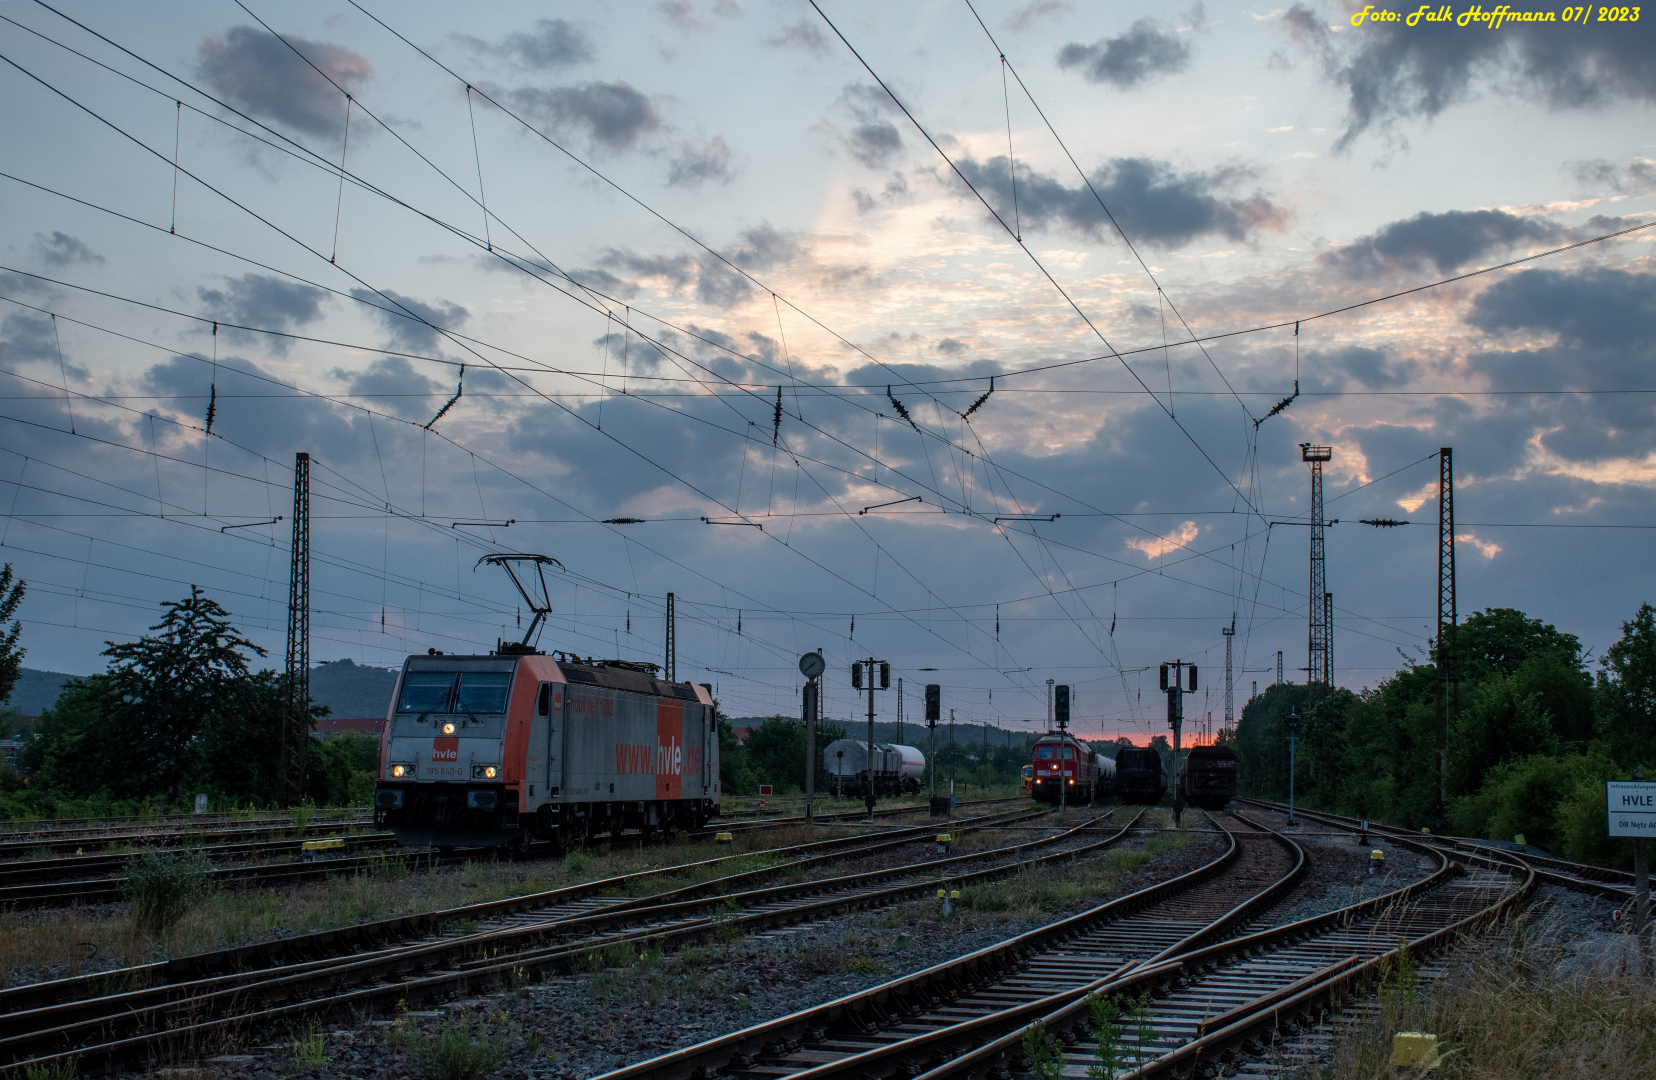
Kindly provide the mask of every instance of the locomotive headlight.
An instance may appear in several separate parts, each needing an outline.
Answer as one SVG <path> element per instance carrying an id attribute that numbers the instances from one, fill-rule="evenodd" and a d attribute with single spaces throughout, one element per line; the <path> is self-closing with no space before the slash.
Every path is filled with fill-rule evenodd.
<path id="1" fill-rule="evenodd" d="M 456 726 L 454 722 L 450 721 L 451 722 L 445 722 L 442 726 L 442 733 L 445 735 L 451 735 L 455 734 Z"/>
<path id="2" fill-rule="evenodd" d="M 390 775 L 394 778 L 403 778 L 412 775 L 414 768 L 411 764 L 397 763 L 390 766 Z"/>
<path id="3" fill-rule="evenodd" d="M 492 765 L 474 765 L 472 774 L 475 779 L 483 779 L 494 780 L 498 775 L 498 766 Z"/>

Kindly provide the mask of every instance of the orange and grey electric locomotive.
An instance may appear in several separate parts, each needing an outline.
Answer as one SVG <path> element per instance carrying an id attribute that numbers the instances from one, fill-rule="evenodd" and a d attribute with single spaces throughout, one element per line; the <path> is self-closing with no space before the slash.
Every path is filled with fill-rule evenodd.
<path id="1" fill-rule="evenodd" d="M 718 741 L 711 696 L 705 687 L 655 678 L 654 665 L 539 654 L 522 645 L 505 644 L 496 655 L 410 655 L 400 675 L 382 737 L 382 763 L 375 798 L 375 825 L 392 830 L 402 844 L 441 847 L 527 846 L 532 837 L 565 844 L 601 832 L 673 830 L 700 826 L 716 813 L 719 801 Z"/>

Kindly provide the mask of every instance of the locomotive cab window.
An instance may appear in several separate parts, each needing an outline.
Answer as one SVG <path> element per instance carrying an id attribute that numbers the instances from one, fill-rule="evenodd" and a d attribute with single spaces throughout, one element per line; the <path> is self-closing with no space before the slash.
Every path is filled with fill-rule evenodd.
<path id="1" fill-rule="evenodd" d="M 1036 756 L 1038 760 L 1052 760 L 1054 757 L 1054 747 L 1050 745 L 1041 745 L 1036 748 Z"/>
<path id="2" fill-rule="evenodd" d="M 479 715 L 505 713 L 512 680 L 511 673 L 467 672 L 460 675 L 455 711 L 466 712 Z"/>
<path id="3" fill-rule="evenodd" d="M 537 711 L 539 716 L 549 716 L 550 710 L 551 684 L 543 683 L 540 688 L 538 698 Z"/>
<path id="4" fill-rule="evenodd" d="M 402 713 L 423 714 L 449 712 L 449 703 L 457 675 L 452 672 L 415 672 L 406 673 L 397 712 Z"/>
<path id="5" fill-rule="evenodd" d="M 1076 755 L 1074 747 L 1068 746 L 1064 746 L 1062 756 L 1064 760 L 1074 760 Z"/>

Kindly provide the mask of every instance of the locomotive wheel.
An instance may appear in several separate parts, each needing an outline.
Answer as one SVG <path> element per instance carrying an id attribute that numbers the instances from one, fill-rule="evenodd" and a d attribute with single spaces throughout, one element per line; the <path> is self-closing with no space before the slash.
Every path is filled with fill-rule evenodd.
<path id="1" fill-rule="evenodd" d="M 522 829 L 508 845 L 510 851 L 515 855 L 523 855 L 527 853 L 530 847 L 530 837 L 527 829 Z"/>

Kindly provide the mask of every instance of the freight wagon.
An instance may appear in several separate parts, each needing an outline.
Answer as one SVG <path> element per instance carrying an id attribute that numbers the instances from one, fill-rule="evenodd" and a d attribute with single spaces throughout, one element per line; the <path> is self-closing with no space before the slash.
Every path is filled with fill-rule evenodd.
<path id="1" fill-rule="evenodd" d="M 508 644 L 496 655 L 413 655 L 404 662 L 383 733 L 381 766 L 374 802 L 376 827 L 390 829 L 402 844 L 443 848 L 503 846 L 524 849 L 533 837 L 566 845 L 604 831 L 616 836 L 628 828 L 650 833 L 699 827 L 716 814 L 720 799 L 718 742 L 711 696 L 706 687 L 656 679 L 653 665 L 542 654 Z"/>
<path id="2" fill-rule="evenodd" d="M 920 791 L 925 768 L 925 758 L 921 751 L 911 746 L 873 742 L 875 791 L 877 795 L 913 794 Z M 822 763 L 830 778 L 835 793 L 849 797 L 863 795 L 867 777 L 868 741 L 847 738 L 833 741 L 823 750 Z"/>
<path id="3" fill-rule="evenodd" d="M 1221 809 L 1235 794 L 1237 787 L 1237 757 L 1230 748 L 1223 746 L 1197 746 L 1192 748 L 1180 766 L 1179 783 L 1181 793 L 1186 801 L 1202 809 L 1213 810 Z"/>
<path id="4" fill-rule="evenodd" d="M 1159 801 L 1166 789 L 1161 756 L 1155 749 L 1125 747 L 1118 751 L 1115 759 L 1117 791 L 1124 802 L 1136 802 L 1153 804 Z"/>

